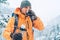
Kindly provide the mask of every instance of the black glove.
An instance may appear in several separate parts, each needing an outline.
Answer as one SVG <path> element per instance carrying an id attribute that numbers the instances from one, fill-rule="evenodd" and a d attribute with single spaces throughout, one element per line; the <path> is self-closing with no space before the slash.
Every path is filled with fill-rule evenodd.
<path id="1" fill-rule="evenodd" d="M 22 40 L 22 34 L 21 33 L 17 33 L 13 35 L 13 40 Z"/>
<path id="2" fill-rule="evenodd" d="M 13 33 L 11 33 L 10 36 L 12 38 Z"/>
<path id="3" fill-rule="evenodd" d="M 10 36 L 13 40 L 22 40 L 22 34 L 20 33 L 11 33 Z"/>
<path id="4" fill-rule="evenodd" d="M 28 17 L 29 15 L 32 21 L 37 19 L 37 17 L 33 11 L 32 10 L 28 10 L 30 11 L 26 14 Z"/>

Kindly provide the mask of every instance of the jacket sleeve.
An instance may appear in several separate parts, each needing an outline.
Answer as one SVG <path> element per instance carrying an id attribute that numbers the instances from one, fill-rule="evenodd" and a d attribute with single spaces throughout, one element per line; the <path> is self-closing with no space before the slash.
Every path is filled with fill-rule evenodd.
<path id="1" fill-rule="evenodd" d="M 3 37 L 7 40 L 11 40 L 10 33 L 12 33 L 14 28 L 14 18 L 12 16 L 9 20 L 3 33 Z"/>
<path id="2" fill-rule="evenodd" d="M 37 19 L 33 21 L 33 25 L 36 29 L 41 30 L 45 29 L 44 28 L 44 26 L 42 22 L 38 16 Z"/>

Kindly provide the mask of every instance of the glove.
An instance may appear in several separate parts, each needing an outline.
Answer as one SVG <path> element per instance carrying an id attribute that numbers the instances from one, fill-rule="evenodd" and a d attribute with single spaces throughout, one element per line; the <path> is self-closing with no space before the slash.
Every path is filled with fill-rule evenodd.
<path id="1" fill-rule="evenodd" d="M 22 40 L 22 34 L 20 33 L 11 33 L 10 36 L 13 40 Z"/>
<path id="2" fill-rule="evenodd" d="M 28 13 L 26 13 L 27 16 L 31 16 L 30 17 L 32 21 L 37 19 L 37 17 L 33 11 L 31 10 L 29 10 Z"/>
<path id="3" fill-rule="evenodd" d="M 13 40 L 22 40 L 22 34 L 21 33 L 17 33 L 13 35 Z"/>
<path id="4" fill-rule="evenodd" d="M 12 38 L 13 33 L 11 33 L 10 36 Z"/>

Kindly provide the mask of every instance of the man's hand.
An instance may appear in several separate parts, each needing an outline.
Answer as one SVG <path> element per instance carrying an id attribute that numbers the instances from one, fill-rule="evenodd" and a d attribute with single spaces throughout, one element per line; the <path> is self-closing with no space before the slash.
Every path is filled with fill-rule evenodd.
<path id="1" fill-rule="evenodd" d="M 28 14 L 27 12 L 27 16 L 31 16 L 30 17 L 32 21 L 37 19 L 37 17 L 33 11 L 32 10 L 29 10 Z"/>

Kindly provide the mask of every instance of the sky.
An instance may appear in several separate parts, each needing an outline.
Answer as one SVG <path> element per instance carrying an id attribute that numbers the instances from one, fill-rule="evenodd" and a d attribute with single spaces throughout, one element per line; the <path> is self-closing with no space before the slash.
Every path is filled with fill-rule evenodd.
<path id="1" fill-rule="evenodd" d="M 60 15 L 60 0 L 28 0 L 30 1 L 32 5 L 32 9 L 39 18 L 40 16 L 40 18 L 44 24 L 44 25 L 48 25 L 46 24 L 54 18 Z M 9 7 L 11 8 L 15 8 L 20 7 L 21 1 L 23 0 L 8 0 L 9 4 L 10 3 Z"/>

